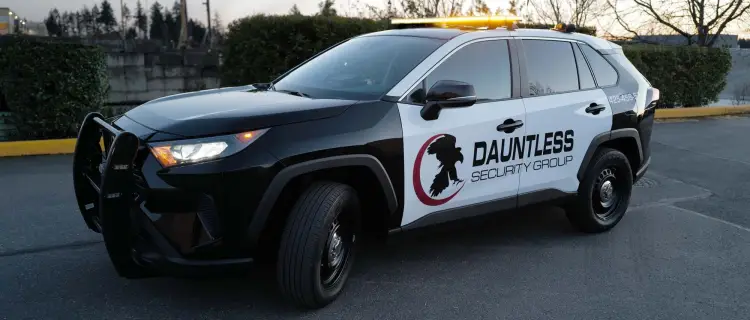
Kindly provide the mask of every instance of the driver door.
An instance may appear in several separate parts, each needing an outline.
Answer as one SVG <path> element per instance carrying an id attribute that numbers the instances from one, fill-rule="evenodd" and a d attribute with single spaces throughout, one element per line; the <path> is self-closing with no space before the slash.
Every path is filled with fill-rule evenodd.
<path id="1" fill-rule="evenodd" d="M 480 214 L 481 210 L 469 209 L 480 203 L 489 204 L 496 210 L 515 207 L 519 184 L 520 172 L 524 155 L 525 111 L 518 89 L 514 90 L 512 84 L 514 75 L 511 71 L 511 48 L 508 39 L 483 39 L 461 45 L 441 60 L 398 105 L 403 128 L 405 172 L 405 198 L 404 211 L 401 225 L 405 226 L 421 219 L 416 225 L 433 223 L 438 216 L 458 218 L 474 214 Z M 437 82 L 442 80 L 461 81 L 474 86 L 477 102 L 469 107 L 443 108 L 435 120 L 422 115 L 426 93 Z M 463 214 L 454 214 L 464 207 Z M 506 130 L 499 126 L 511 124 Z"/>

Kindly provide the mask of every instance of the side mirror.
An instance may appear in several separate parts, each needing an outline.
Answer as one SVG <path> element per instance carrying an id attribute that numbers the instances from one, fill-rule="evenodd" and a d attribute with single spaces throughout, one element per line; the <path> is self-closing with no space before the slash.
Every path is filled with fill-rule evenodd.
<path id="1" fill-rule="evenodd" d="M 425 96 L 426 103 L 420 112 L 423 120 L 434 120 L 438 118 L 440 111 L 444 108 L 459 108 L 472 106 L 477 100 L 474 87 L 470 84 L 464 82 L 449 80 L 442 80 L 435 83 L 429 90 Z"/>

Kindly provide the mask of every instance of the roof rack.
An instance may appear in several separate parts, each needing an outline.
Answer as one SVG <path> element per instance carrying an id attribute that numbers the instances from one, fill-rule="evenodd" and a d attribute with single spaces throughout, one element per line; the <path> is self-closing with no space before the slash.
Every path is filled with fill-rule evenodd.
<path id="1" fill-rule="evenodd" d="M 504 27 L 510 30 L 514 30 L 518 28 L 516 22 L 521 21 L 520 17 L 511 15 L 491 15 L 489 16 L 473 16 L 424 18 L 402 19 L 392 19 L 390 23 L 398 28 L 419 28 L 417 27 L 475 29 L 494 29 L 500 27 Z"/>

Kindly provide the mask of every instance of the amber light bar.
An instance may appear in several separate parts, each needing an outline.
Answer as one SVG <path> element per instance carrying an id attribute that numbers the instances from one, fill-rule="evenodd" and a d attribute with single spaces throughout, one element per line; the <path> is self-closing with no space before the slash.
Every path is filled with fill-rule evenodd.
<path id="1" fill-rule="evenodd" d="M 521 17 L 510 15 L 493 15 L 489 16 L 477 16 L 455 17 L 418 18 L 410 19 L 392 19 L 391 23 L 398 25 L 407 25 L 411 24 L 420 25 L 429 24 L 448 27 L 455 26 L 471 26 L 475 27 L 499 25 L 520 21 Z"/>

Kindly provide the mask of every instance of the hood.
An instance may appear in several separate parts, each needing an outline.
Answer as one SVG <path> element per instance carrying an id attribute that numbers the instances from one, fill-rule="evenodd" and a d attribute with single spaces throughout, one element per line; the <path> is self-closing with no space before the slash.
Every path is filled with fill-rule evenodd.
<path id="1" fill-rule="evenodd" d="M 312 99 L 271 91 L 250 91 L 253 86 L 244 86 L 200 91 L 170 96 L 150 101 L 127 112 L 125 116 L 140 124 L 153 130 L 185 137 L 192 137 L 235 133 L 293 123 L 333 117 L 343 113 L 347 107 L 357 102 L 352 100 Z"/>

